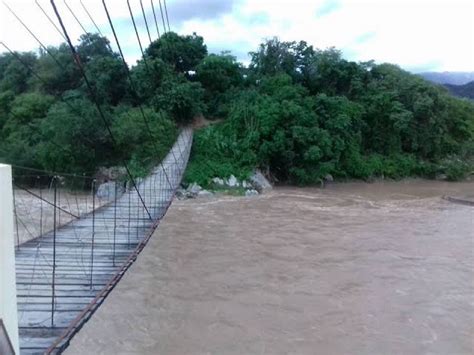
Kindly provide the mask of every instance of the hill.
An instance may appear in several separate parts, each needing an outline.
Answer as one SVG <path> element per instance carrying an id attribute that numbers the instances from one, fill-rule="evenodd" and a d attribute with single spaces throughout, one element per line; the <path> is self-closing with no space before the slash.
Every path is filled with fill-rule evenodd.
<path id="1" fill-rule="evenodd" d="M 444 85 L 453 95 L 461 97 L 469 98 L 474 100 L 474 81 L 472 81 L 468 83 L 463 85 L 454 85 L 446 84 Z"/>
<path id="2" fill-rule="evenodd" d="M 425 79 L 435 83 L 442 84 L 459 85 L 463 85 L 469 82 L 474 81 L 474 72 L 425 72 L 417 74 L 421 76 Z"/>

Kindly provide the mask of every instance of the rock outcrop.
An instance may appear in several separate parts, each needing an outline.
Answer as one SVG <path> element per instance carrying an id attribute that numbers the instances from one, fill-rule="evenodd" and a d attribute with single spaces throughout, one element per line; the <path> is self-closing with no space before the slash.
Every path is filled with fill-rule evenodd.
<path id="1" fill-rule="evenodd" d="M 119 183 L 114 181 L 110 181 L 99 185 L 97 190 L 96 195 L 99 199 L 104 199 L 108 201 L 111 201 L 115 199 L 115 198 L 121 196 L 125 191 L 124 187 Z M 117 192 L 117 196 L 116 195 Z"/>
<path id="2" fill-rule="evenodd" d="M 268 180 L 260 171 L 256 170 L 250 178 L 250 181 L 253 187 L 260 193 L 261 193 L 267 190 L 271 190 L 272 189 L 272 185 L 271 184 Z"/>

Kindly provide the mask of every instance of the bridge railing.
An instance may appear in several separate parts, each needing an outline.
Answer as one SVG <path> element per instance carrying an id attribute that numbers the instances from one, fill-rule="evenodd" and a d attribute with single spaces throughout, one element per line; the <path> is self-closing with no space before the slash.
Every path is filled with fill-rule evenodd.
<path id="1" fill-rule="evenodd" d="M 43 236 L 57 228 L 88 214 L 94 209 L 106 203 L 105 199 L 97 197 L 96 179 L 88 176 L 73 175 L 48 172 L 29 168 L 13 166 L 13 196 L 14 204 L 15 248 L 20 248 L 22 244 Z"/>
<path id="2" fill-rule="evenodd" d="M 181 181 L 191 148 L 192 129 L 184 129 L 167 156 L 144 178 L 135 177 L 133 182 L 119 175 L 104 178 L 44 171 L 18 166 L 13 166 L 13 233 L 16 252 L 16 275 L 18 298 L 18 311 L 21 345 L 22 349 L 44 351 L 45 335 L 53 341 L 74 322 L 81 312 L 111 281 L 138 248 L 142 248 L 166 212 Z"/>

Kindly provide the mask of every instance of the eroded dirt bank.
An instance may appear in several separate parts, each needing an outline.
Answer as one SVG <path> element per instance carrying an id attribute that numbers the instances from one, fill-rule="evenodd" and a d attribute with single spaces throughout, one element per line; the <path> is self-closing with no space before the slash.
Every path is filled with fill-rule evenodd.
<path id="1" fill-rule="evenodd" d="M 333 185 L 323 190 L 313 189 L 281 188 L 258 198 L 227 198 L 175 202 L 152 240 L 104 304 L 74 339 L 65 354 L 378 354 L 470 354 L 474 352 L 474 208 L 451 203 L 440 198 L 444 194 L 466 195 L 474 191 L 474 183 L 452 184 L 421 181 L 408 181 L 399 183 L 353 184 Z"/>

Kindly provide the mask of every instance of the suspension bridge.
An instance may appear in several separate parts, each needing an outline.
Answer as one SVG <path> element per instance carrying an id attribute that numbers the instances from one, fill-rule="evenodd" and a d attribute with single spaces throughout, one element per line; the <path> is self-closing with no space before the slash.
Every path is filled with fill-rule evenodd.
<path id="1" fill-rule="evenodd" d="M 97 188 L 92 180 L 91 208 L 80 215 L 81 209 L 59 184 L 59 176 L 52 177 L 48 197 L 43 193 L 38 198 L 42 206 L 41 213 L 45 217 L 48 207 L 53 209 L 49 217 L 54 220 L 51 230 L 35 237 L 31 223 L 25 222 L 20 210 L 26 206 L 15 197 L 16 236 L 20 243 L 16 247 L 16 273 L 20 346 L 21 354 L 59 353 L 67 346 L 69 341 L 104 300 L 146 244 L 171 203 L 176 189 L 179 185 L 188 160 L 192 139 L 192 129 L 185 128 L 164 160 L 145 178 L 137 182 L 137 188 L 128 187 L 123 193 L 117 192 L 119 183 L 115 182 L 114 198 L 101 206 L 96 205 Z M 40 222 L 43 230 L 47 228 L 48 219 L 44 217 Z M 23 189 L 15 184 L 16 196 Z M 60 212 L 65 223 L 59 225 Z M 61 192 L 63 196 L 62 203 L 57 198 Z M 34 237 L 26 242 L 20 241 L 29 237 Z M 28 234 L 21 237 L 22 232 Z"/>
<path id="2" fill-rule="evenodd" d="M 59 354 L 68 346 L 70 340 L 99 307 L 143 249 L 169 207 L 186 169 L 192 143 L 192 128 L 182 128 L 169 152 L 145 178 L 139 178 L 133 174 L 126 160 L 122 159 L 120 167 L 122 173 L 102 179 L 94 175 L 62 173 L 39 170 L 12 165 L 12 189 L 5 187 L 2 191 L 13 204 L 7 203 L 0 207 L 0 229 L 4 236 L 0 236 L 0 301 L 0 354 L 14 354 L 18 349 L 21 354 Z M 50 11 L 35 0 L 36 5 L 70 51 L 72 63 L 76 68 L 84 88 L 95 111 L 95 115 L 104 128 L 113 147 L 117 148 L 117 140 L 111 127 L 111 114 L 103 105 L 103 101 L 71 40 L 71 32 L 59 6 L 52 0 Z M 141 115 L 143 131 L 147 133 L 147 143 L 154 147 L 156 161 L 160 156 L 156 137 L 151 128 L 151 122 L 137 89 L 137 84 L 132 76 L 105 0 L 101 0 L 106 21 L 101 24 L 109 24 L 120 60 L 123 66 L 130 96 L 138 100 L 133 104 Z M 148 76 L 152 77 L 139 33 L 141 19 L 145 25 L 149 43 L 161 37 L 154 1 L 151 0 L 146 12 L 143 2 L 139 2 L 142 18 L 135 15 L 130 0 L 125 1 Z M 14 8 L 3 1 L 5 8 L 24 30 L 31 36 L 60 72 L 67 75 L 67 68 L 37 35 L 34 26 L 30 26 Z M 46 78 L 4 42 L 0 40 L 0 44 L 39 83 L 46 85 Z M 158 0 L 162 23 L 161 35 L 171 31 L 166 1 Z M 81 120 L 84 114 L 72 105 L 62 92 L 55 97 L 57 101 L 65 104 L 72 115 Z M 86 36 L 91 34 L 71 5 L 64 0 L 64 6 Z M 80 5 L 96 32 L 103 36 L 101 29 L 81 0 Z M 146 18 L 151 9 L 157 37 L 153 38 Z M 6 186 L 10 170 L 2 166 L 0 177 Z M 13 233 L 14 260 L 9 243 Z M 14 224 L 10 229 L 10 212 L 14 217 Z M 111 44 L 107 42 L 107 47 L 112 54 Z M 1 304 L 10 305 L 10 311 Z"/>

